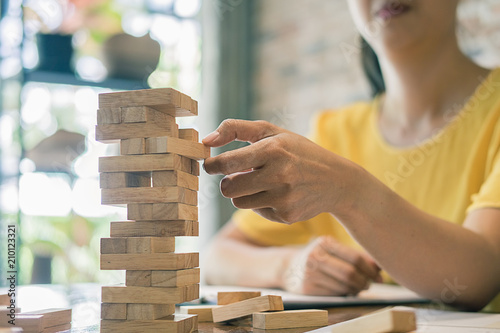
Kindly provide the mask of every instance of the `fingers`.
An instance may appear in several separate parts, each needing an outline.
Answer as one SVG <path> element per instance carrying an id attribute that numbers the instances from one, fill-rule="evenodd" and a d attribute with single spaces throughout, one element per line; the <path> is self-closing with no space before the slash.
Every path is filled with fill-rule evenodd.
<path id="1" fill-rule="evenodd" d="M 223 121 L 217 129 L 202 140 L 202 143 L 211 147 L 220 147 L 235 140 L 242 141 L 246 141 L 252 143 L 254 143 L 262 139 L 276 134 L 279 130 L 276 126 L 264 121 L 249 121 L 234 119 L 228 119 Z"/>
<path id="2" fill-rule="evenodd" d="M 223 178 L 220 185 L 223 196 L 227 198 L 238 198 L 248 196 L 270 189 L 272 185 L 268 185 L 261 169 L 258 169 L 250 172 L 241 173 L 230 175 Z M 243 209 L 252 208 L 270 207 L 268 206 L 257 206 L 253 207 L 249 206 L 245 206 Z M 239 209 L 244 207 L 235 206 Z"/>
<path id="3" fill-rule="evenodd" d="M 355 267 L 344 261 L 338 258 L 328 255 L 323 259 L 318 266 L 320 271 L 346 286 L 349 290 L 351 294 L 357 294 L 361 290 L 365 289 L 369 282 L 368 277 L 358 271 Z"/>
<path id="4" fill-rule="evenodd" d="M 208 174 L 220 174 L 229 175 L 234 173 L 247 171 L 250 169 L 256 169 L 262 167 L 267 161 L 268 157 L 259 147 L 259 145 L 252 145 L 223 153 L 217 156 L 205 159 L 203 166 L 205 170 Z"/>

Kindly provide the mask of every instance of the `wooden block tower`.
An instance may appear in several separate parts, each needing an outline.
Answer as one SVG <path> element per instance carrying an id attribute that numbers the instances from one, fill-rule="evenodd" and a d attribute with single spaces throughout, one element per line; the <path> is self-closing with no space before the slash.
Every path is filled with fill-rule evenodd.
<path id="1" fill-rule="evenodd" d="M 110 238 L 101 238 L 101 270 L 126 270 L 125 286 L 102 287 L 101 332 L 189 332 L 197 330 L 197 316 L 175 314 L 175 304 L 198 299 L 200 275 L 198 253 L 175 253 L 175 236 L 198 236 L 198 214 L 197 199 L 199 168 L 198 160 L 209 157 L 210 149 L 199 143 L 198 133 L 193 129 L 179 129 L 174 117 L 197 116 L 197 101 L 171 88 L 154 89 L 100 94 L 97 117 L 96 140 L 103 142 L 120 142 L 120 156 L 101 157 L 99 161 L 100 183 L 103 204 L 127 206 L 127 221 L 111 223 Z"/>

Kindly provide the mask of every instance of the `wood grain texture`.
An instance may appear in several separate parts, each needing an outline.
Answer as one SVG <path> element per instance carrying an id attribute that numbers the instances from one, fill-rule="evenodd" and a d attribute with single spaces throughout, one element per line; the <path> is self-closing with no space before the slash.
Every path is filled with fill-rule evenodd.
<path id="1" fill-rule="evenodd" d="M 156 333 L 160 332 L 165 333 L 189 333 L 197 331 L 198 325 L 197 316 L 191 315 L 184 315 L 176 314 L 155 320 L 101 320 L 101 332 L 110 332 L 114 333 L 118 332 L 123 333 L 135 333 L 139 332 L 144 333 Z"/>
<path id="2" fill-rule="evenodd" d="M 138 221 L 161 220 L 198 220 L 198 207 L 194 205 L 190 205 L 179 203 L 147 203 L 131 204 L 133 203 L 127 205 L 127 219 Z M 161 187 L 157 188 L 161 190 Z"/>
<path id="3" fill-rule="evenodd" d="M 64 324 L 63 324 L 46 328 L 41 332 L 43 333 L 55 333 L 67 331 L 71 329 L 71 323 L 66 323 Z M 26 332 L 24 333 L 28 333 L 30 332 Z"/>
<path id="4" fill-rule="evenodd" d="M 169 170 L 178 170 L 190 173 L 192 173 L 192 167 L 191 160 L 186 161 L 185 158 L 175 154 L 150 154 L 146 155 L 137 155 L 99 157 L 99 172 L 141 172 Z"/>
<path id="5" fill-rule="evenodd" d="M 193 269 L 188 269 L 172 271 L 160 271 L 156 270 L 151 272 L 151 286 L 160 287 L 174 287 L 185 286 L 193 284 L 196 284 L 200 282 L 200 268 L 191 268 Z"/>
<path id="6" fill-rule="evenodd" d="M 136 155 L 145 154 L 146 152 L 146 139 L 144 138 L 133 138 L 129 139 L 124 139 L 120 140 L 120 154 L 123 155 Z"/>
<path id="7" fill-rule="evenodd" d="M 248 291 L 244 292 L 245 291 L 242 291 L 238 292 L 218 292 L 217 297 L 217 304 L 220 305 L 226 305 L 242 301 L 248 299 L 257 297 L 261 296 L 261 292 Z"/>
<path id="8" fill-rule="evenodd" d="M 26 314 L 22 314 L 18 313 L 20 314 L 16 314 L 16 327 L 22 328 L 24 332 L 42 332 L 43 330 L 42 319 L 43 321 L 43 315 Z M 6 321 L 0 319 L 0 327 L 11 327 L 13 326 Z"/>
<path id="9" fill-rule="evenodd" d="M 374 333 L 409 332 L 416 330 L 416 317 L 414 312 L 410 311 L 390 309 L 384 309 L 367 315 L 344 322 L 332 326 L 331 333 L 353 333 L 357 332 Z"/>
<path id="10" fill-rule="evenodd" d="M 191 268 L 199 266 L 199 253 L 153 253 L 151 254 L 101 254 L 100 258 L 101 270 L 174 270 Z"/>
<path id="11" fill-rule="evenodd" d="M 198 193 L 195 191 L 180 187 L 175 187 L 147 187 L 125 188 L 101 189 L 101 204 L 113 205 L 116 204 L 141 203 L 181 203 L 189 205 L 196 206 Z M 169 210 L 164 206 L 164 210 L 166 213 L 171 211 L 175 212 L 174 206 L 168 206 Z M 179 219 L 181 218 L 163 218 L 161 219 Z"/>
<path id="12" fill-rule="evenodd" d="M 125 303 L 101 303 L 101 319 L 106 319 L 123 320 L 127 319 L 127 304 Z"/>
<path id="13" fill-rule="evenodd" d="M 44 329 L 55 326 L 66 324 L 72 321 L 72 309 L 45 309 L 43 310 L 27 312 L 23 313 L 23 315 L 37 315 L 35 316 L 42 315 L 42 328 Z"/>
<path id="14" fill-rule="evenodd" d="M 117 286 L 109 287 L 102 287 L 102 302 L 109 303 L 143 304 L 146 302 L 149 304 L 176 304 L 194 300 L 199 297 L 199 284 L 194 285 L 170 288 L 154 287 Z"/>
<path id="15" fill-rule="evenodd" d="M 149 89 L 120 92 L 106 93 L 99 94 L 99 108 L 127 107 L 138 106 L 147 106 L 161 112 L 169 114 L 176 117 L 189 116 L 195 116 L 198 114 L 197 105 L 190 97 L 171 88 L 160 88 L 156 89 Z"/>
<path id="16" fill-rule="evenodd" d="M 153 320 L 161 318 L 175 313 L 175 304 L 127 304 L 127 320 Z"/>
<path id="17" fill-rule="evenodd" d="M 199 181 L 198 177 L 189 173 L 175 170 L 176 171 L 152 171 L 152 187 L 175 186 L 182 187 L 197 191 L 199 190 Z"/>
<path id="18" fill-rule="evenodd" d="M 138 254 L 143 253 L 147 254 L 152 253 L 167 253 L 175 251 L 175 237 L 113 237 L 111 238 L 101 238 L 101 254 L 120 254 L 133 253 Z"/>
<path id="19" fill-rule="evenodd" d="M 152 182 L 151 179 L 151 172 L 104 172 L 100 174 L 100 188 L 116 188 L 139 187 L 151 187 Z"/>
<path id="20" fill-rule="evenodd" d="M 209 147 L 197 142 L 164 136 L 165 137 L 151 137 L 146 139 L 146 153 L 151 154 L 156 154 L 173 153 L 197 160 L 201 160 L 210 157 L 210 147 Z"/>
<path id="21" fill-rule="evenodd" d="M 122 119 L 120 120 L 124 123 L 143 123 L 147 122 L 151 123 L 155 123 L 163 127 L 166 126 L 170 127 L 173 126 L 177 126 L 176 122 L 174 117 L 168 114 L 160 112 L 151 108 L 144 106 L 135 106 L 133 107 L 121 107 L 121 113 Z M 147 135 L 144 136 L 147 137 Z"/>
<path id="22" fill-rule="evenodd" d="M 111 108 L 109 109 L 98 109 L 97 112 L 97 125 L 113 124 L 117 124 L 121 123 L 121 109 L 119 108 Z"/>
<path id="23" fill-rule="evenodd" d="M 200 176 L 200 165 L 198 161 L 196 160 L 191 160 L 191 174 L 192 174 L 196 176 Z"/>
<path id="24" fill-rule="evenodd" d="M 243 317 L 251 314 L 255 312 L 268 311 L 280 311 L 284 310 L 281 296 L 267 295 L 249 299 L 212 309 L 212 313 L 214 322 L 220 322 Z"/>
<path id="25" fill-rule="evenodd" d="M 199 142 L 199 134 L 197 130 L 190 128 L 186 128 L 188 129 L 179 129 L 179 133 L 178 137 L 181 139 L 182 139 L 195 142 Z"/>
<path id="26" fill-rule="evenodd" d="M 127 270 L 126 273 L 126 278 L 125 285 L 127 286 L 131 286 L 150 287 L 151 285 L 151 279 L 152 271 L 150 270 Z"/>
<path id="27" fill-rule="evenodd" d="M 194 314 L 198 315 L 198 322 L 213 322 L 212 309 L 215 308 L 220 307 L 217 305 L 190 305 L 186 306 L 180 306 L 178 311 L 182 314 L 189 314 L 194 315 Z"/>
<path id="28" fill-rule="evenodd" d="M 192 221 L 159 221 L 137 222 L 123 222 L 111 222 L 110 227 L 110 233 L 111 237 L 165 237 L 188 236 L 198 236 L 199 232 L 199 226 L 198 222 Z"/>
<path id="29" fill-rule="evenodd" d="M 254 328 L 265 329 L 280 329 L 304 327 L 319 327 L 328 325 L 328 311 L 324 310 L 289 310 L 291 311 L 265 312 L 253 313 L 252 318 L 252 324 Z"/>
<path id="30" fill-rule="evenodd" d="M 178 137 L 178 129 L 176 124 L 167 126 L 155 123 L 121 123 L 119 124 L 110 124 L 96 125 L 96 140 L 105 143 L 112 143 L 117 142 L 122 139 L 140 138 L 149 137 L 158 137 L 165 136 Z"/>

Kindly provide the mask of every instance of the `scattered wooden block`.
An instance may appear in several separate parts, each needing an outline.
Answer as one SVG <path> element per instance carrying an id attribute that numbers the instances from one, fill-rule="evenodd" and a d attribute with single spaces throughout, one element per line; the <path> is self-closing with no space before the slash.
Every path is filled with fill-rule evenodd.
<path id="1" fill-rule="evenodd" d="M 67 323 L 60 325 L 46 328 L 40 333 L 56 333 L 66 331 L 71 329 L 71 323 Z M 28 333 L 30 332 L 25 332 Z"/>
<path id="2" fill-rule="evenodd" d="M 179 139 L 181 139 L 195 142 L 199 142 L 199 134 L 197 130 L 190 128 L 186 128 L 188 129 L 179 129 Z"/>
<path id="3" fill-rule="evenodd" d="M 7 294 L 1 294 L 0 297 L 0 306 L 4 306 L 2 305 L 9 306 L 11 303 L 11 297 Z"/>
<path id="4" fill-rule="evenodd" d="M 146 139 L 144 138 L 132 138 L 130 139 L 124 139 L 120 140 L 120 154 L 123 155 L 135 155 L 146 154 Z"/>
<path id="5" fill-rule="evenodd" d="M 188 205 L 197 206 L 197 192 L 186 188 L 178 187 L 137 187 L 135 188 L 123 188 L 101 189 L 101 204 L 114 205 L 133 203 L 183 203 Z M 164 209 L 169 212 L 171 212 L 164 205 Z M 178 218 L 169 218 L 172 219 L 180 219 Z M 170 206 L 172 209 L 174 206 Z"/>
<path id="6" fill-rule="evenodd" d="M 166 333 L 185 333 L 195 332 L 197 329 L 197 316 L 191 315 L 182 315 L 177 314 L 173 315 L 170 315 L 166 317 L 155 320 L 101 320 L 101 332 L 110 332 L 114 333 L 118 332 L 125 333 L 135 333 L 139 332 L 146 333 L 155 333 L 159 332 Z"/>
<path id="7" fill-rule="evenodd" d="M 97 112 L 97 125 L 116 124 L 122 123 L 121 122 L 121 109 L 119 108 L 111 108 L 109 109 L 98 109 Z"/>
<path id="8" fill-rule="evenodd" d="M 101 270 L 174 270 L 191 268 L 199 266 L 199 253 L 153 253 L 151 254 L 101 254 L 100 258 Z"/>
<path id="9" fill-rule="evenodd" d="M 99 94 L 99 108 L 104 108 L 142 106 L 147 106 L 161 112 L 169 114 L 176 117 L 187 116 L 196 116 L 198 113 L 197 104 L 192 101 L 188 104 L 184 101 L 181 106 L 181 97 L 187 101 L 187 96 L 171 88 L 161 88 L 159 89 L 150 89 L 108 93 Z"/>
<path id="10" fill-rule="evenodd" d="M 102 302 L 107 303 L 113 303 L 142 304 L 146 301 L 150 304 L 176 304 L 194 300 L 199 297 L 199 284 L 194 285 L 170 288 L 156 287 L 115 286 L 113 287 L 102 287 Z"/>
<path id="11" fill-rule="evenodd" d="M 124 139 L 139 138 L 147 136 L 154 137 L 169 136 L 178 137 L 178 130 L 175 124 L 166 126 L 164 125 L 153 123 L 123 123 L 119 124 L 110 124 L 96 125 L 96 141 L 108 143 L 118 142 L 118 140 Z"/>
<path id="12" fill-rule="evenodd" d="M 156 270 L 151 272 L 151 286 L 162 287 L 175 287 L 196 284 L 200 282 L 200 268 L 191 268 L 193 269 L 188 269 L 172 271 L 160 271 Z"/>
<path id="13" fill-rule="evenodd" d="M 344 333 L 357 332 L 374 333 L 409 332 L 417 329 L 415 312 L 414 311 L 390 309 L 382 310 L 357 318 L 348 321 L 342 322 L 332 326 L 331 333 Z"/>
<path id="14" fill-rule="evenodd" d="M 181 314 L 185 314 L 198 315 L 198 322 L 213 322 L 212 309 L 215 308 L 219 307 L 219 305 L 195 305 L 191 306 L 180 306 L 179 310 Z"/>
<path id="15" fill-rule="evenodd" d="M 226 305 L 242 301 L 244 300 L 253 298 L 261 296 L 261 292 L 249 291 L 241 291 L 237 292 L 218 292 L 217 297 L 217 304 L 220 305 Z"/>
<path id="16" fill-rule="evenodd" d="M 21 314 L 26 316 L 33 315 L 37 316 L 39 315 L 43 316 L 41 322 L 42 320 L 42 328 L 45 329 L 56 326 L 64 325 L 71 322 L 72 318 L 72 309 L 44 309 L 44 310 L 28 312 Z M 16 320 L 17 322 L 17 315 Z"/>
<path id="17" fill-rule="evenodd" d="M 133 204 L 131 203 L 127 205 L 127 218 L 130 220 L 140 221 L 157 220 L 198 220 L 198 206 L 190 205 L 179 203 L 153 203 Z M 163 189 L 169 187 L 158 187 L 158 189 Z M 191 192 L 195 194 L 197 192 Z"/>
<path id="18" fill-rule="evenodd" d="M 114 188 L 141 187 L 151 187 L 151 172 L 139 172 L 135 173 L 129 172 L 104 172 L 100 174 L 100 188 L 105 188 L 109 189 Z"/>
<path id="19" fill-rule="evenodd" d="M 171 137 L 164 136 L 162 137 L 150 137 L 146 139 L 146 154 L 173 153 L 197 160 L 204 159 L 210 157 L 210 147 L 204 145 L 200 143 Z"/>
<path id="20" fill-rule="evenodd" d="M 328 326 L 328 311 L 324 310 L 290 310 L 292 311 L 266 312 L 253 313 L 252 318 L 253 327 L 261 329 L 281 329 L 305 327 L 313 327 Z"/>
<path id="21" fill-rule="evenodd" d="M 23 329 L 23 332 L 34 332 L 38 333 L 43 331 L 43 324 L 42 326 L 43 315 L 36 315 L 32 314 L 30 315 L 22 314 L 16 314 L 16 320 L 15 318 L 16 327 L 19 327 Z M 13 326 L 6 321 L 0 321 L 0 327 L 11 327 Z"/>
<path id="22" fill-rule="evenodd" d="M 146 155 L 137 155 L 115 156 L 107 156 L 99 158 L 99 172 L 145 172 L 167 170 L 178 170 L 190 173 L 192 173 L 192 167 L 191 160 L 186 161 L 185 158 L 181 160 L 181 156 L 174 154 L 150 154 Z"/>
<path id="23" fill-rule="evenodd" d="M 255 312 L 268 311 L 280 311 L 284 310 L 281 296 L 267 295 L 249 299 L 216 308 L 215 307 L 212 311 L 214 322 L 220 322 L 243 317 L 251 314 Z"/>
<path id="24" fill-rule="evenodd" d="M 175 186 L 187 188 L 195 191 L 199 191 L 199 181 L 198 177 L 189 173 L 184 172 L 180 171 L 152 171 L 152 186 L 154 187 Z"/>
<path id="25" fill-rule="evenodd" d="M 175 310 L 175 304 L 127 304 L 127 320 L 153 320 L 165 317 L 174 314 Z"/>
<path id="26" fill-rule="evenodd" d="M 101 319 L 111 319 L 118 320 L 122 319 L 123 320 L 127 319 L 127 304 L 125 303 L 101 303 Z"/>
<path id="27" fill-rule="evenodd" d="M 175 251 L 175 238 L 171 237 L 113 237 L 111 238 L 101 238 L 101 254 L 119 254 L 134 253 L 138 254 L 143 253 L 166 253 Z"/>
<path id="28" fill-rule="evenodd" d="M 128 221 L 126 222 L 111 222 L 110 231 L 111 237 L 165 237 L 188 236 L 199 236 L 199 223 L 194 221 L 159 221 L 137 222 L 132 222 Z"/>

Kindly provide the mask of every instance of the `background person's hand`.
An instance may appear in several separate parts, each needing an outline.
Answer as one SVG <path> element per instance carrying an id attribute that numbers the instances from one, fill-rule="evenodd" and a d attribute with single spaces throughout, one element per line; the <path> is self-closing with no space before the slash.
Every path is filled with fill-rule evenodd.
<path id="1" fill-rule="evenodd" d="M 204 167 L 208 174 L 223 174 L 227 176 L 221 181 L 221 192 L 226 197 L 231 198 L 235 207 L 243 209 L 252 209 L 267 219 L 285 223 L 292 223 L 309 219 L 323 212 L 332 212 L 336 206 L 344 202 L 349 193 L 356 193 L 352 189 L 347 191 L 347 177 L 353 173 L 355 164 L 334 154 L 305 138 L 264 121 L 248 121 L 231 119 L 222 122 L 218 129 L 202 140 L 204 144 L 211 147 L 220 147 L 235 140 L 251 142 L 249 146 L 223 153 L 205 160 Z"/>
<path id="2" fill-rule="evenodd" d="M 380 274 L 380 269 L 374 261 L 368 254 L 356 250 L 341 244 L 332 238 L 327 236 L 323 236 L 314 240 L 311 244 L 300 250 L 290 259 L 288 266 L 282 277 L 282 288 L 288 291 L 300 294 L 315 295 L 356 295 L 361 291 L 368 288 L 371 281 L 382 282 L 382 278 Z"/>

